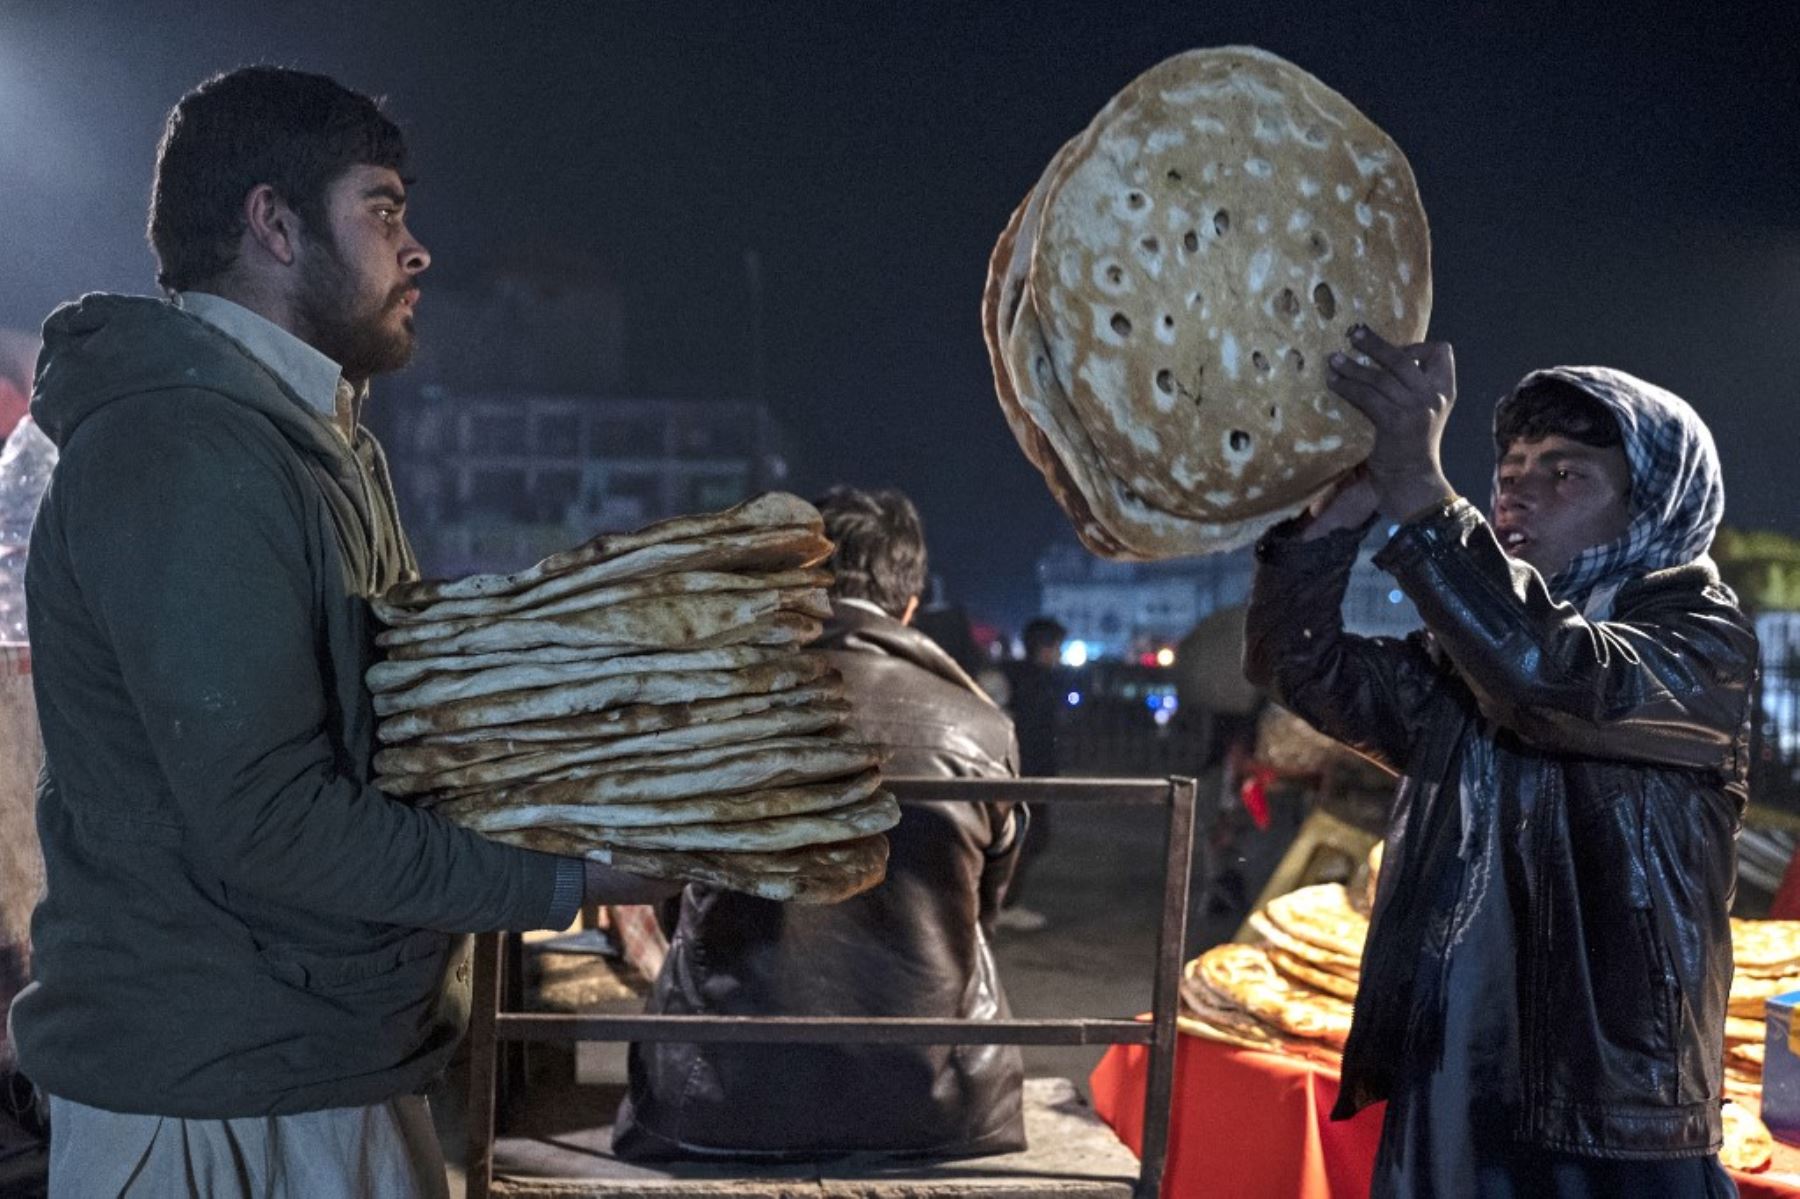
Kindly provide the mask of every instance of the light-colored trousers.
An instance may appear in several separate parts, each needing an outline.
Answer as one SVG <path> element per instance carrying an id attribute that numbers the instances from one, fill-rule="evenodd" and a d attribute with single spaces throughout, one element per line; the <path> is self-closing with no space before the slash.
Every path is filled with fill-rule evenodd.
<path id="1" fill-rule="evenodd" d="M 268 1117 L 194 1119 L 115 1113 L 51 1096 L 50 1199 L 164 1199 L 448 1199 L 445 1163 L 424 1096 L 404 1096 L 373 1105 Z"/>

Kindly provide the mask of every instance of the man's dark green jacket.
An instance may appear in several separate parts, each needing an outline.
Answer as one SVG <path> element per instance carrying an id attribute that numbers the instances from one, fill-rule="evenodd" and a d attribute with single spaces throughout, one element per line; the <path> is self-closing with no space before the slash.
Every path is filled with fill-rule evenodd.
<path id="1" fill-rule="evenodd" d="M 32 922 L 36 977 L 10 1012 L 22 1071 L 51 1094 L 114 1111 L 215 1119 L 359 1105 L 422 1089 L 443 1066 L 468 1014 L 464 932 L 541 927 L 551 911 L 558 859 L 498 845 L 383 795 L 371 785 L 375 722 L 364 682 L 375 627 L 352 563 L 371 559 L 344 507 L 390 505 L 378 451 L 364 433 L 353 443 L 237 343 L 169 302 L 93 295 L 59 310 L 48 320 L 31 413 L 61 452 L 32 535 L 27 571 L 28 616 L 45 757 L 37 813 L 49 884 Z"/>

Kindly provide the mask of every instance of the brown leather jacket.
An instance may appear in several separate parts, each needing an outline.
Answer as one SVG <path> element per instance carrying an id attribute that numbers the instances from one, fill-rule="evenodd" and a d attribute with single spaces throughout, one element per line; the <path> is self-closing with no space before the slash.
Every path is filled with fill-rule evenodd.
<path id="1" fill-rule="evenodd" d="M 1307 544 L 1278 531 L 1261 544 L 1247 628 L 1247 674 L 1312 724 L 1400 775 L 1343 1074 L 1339 1118 L 1392 1094 L 1433 1034 L 1431 1005 L 1419 1002 L 1421 946 L 1441 936 L 1457 891 L 1459 758 L 1478 717 L 1496 728 L 1491 774 L 1498 824 L 1503 945 L 1460 944 L 1455 951 L 1508 955 L 1514 987 L 1480 1001 L 1501 1006 L 1503 1034 L 1482 1050 L 1497 1057 L 1503 1093 L 1476 1095 L 1519 1143 L 1607 1158 L 1705 1155 L 1719 1147 L 1723 1028 L 1732 966 L 1728 913 L 1735 886 L 1734 840 L 1746 797 L 1747 743 L 1757 651 L 1753 630 L 1708 560 L 1650 574 L 1619 590 L 1608 621 L 1594 622 L 1551 600 L 1538 574 L 1508 558 L 1475 508 L 1462 504 L 1401 528 L 1376 558 L 1415 603 L 1429 632 L 1402 641 L 1346 635 L 1338 612 L 1361 534 L 1344 531 Z"/>
<path id="2" fill-rule="evenodd" d="M 668 1013 L 1005 1017 L 1010 1014 L 986 936 L 1020 847 L 1009 806 L 944 803 L 907 806 L 891 838 L 886 882 L 844 903 L 821 907 L 787 905 L 693 885 L 686 889 L 678 926 L 648 1009 Z M 806 1157 L 858 1151 L 940 1155 L 984 1154 L 1022 1149 L 1021 1058 L 1013 1046 L 643 1045 L 631 1046 L 628 1093 L 616 1123 L 614 1149 L 621 1157 Z M 890 775 L 1015 776 L 1017 755 L 1011 723 L 933 641 L 873 609 L 840 602 L 817 648 L 844 674 L 856 728 L 870 741 L 892 751 L 883 768 Z"/>

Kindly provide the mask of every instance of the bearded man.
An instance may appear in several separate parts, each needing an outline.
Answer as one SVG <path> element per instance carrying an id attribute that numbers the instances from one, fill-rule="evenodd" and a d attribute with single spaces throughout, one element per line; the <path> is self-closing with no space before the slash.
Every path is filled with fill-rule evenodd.
<path id="1" fill-rule="evenodd" d="M 1359 326 L 1349 352 L 1332 355 L 1328 387 L 1372 421 L 1376 440 L 1365 473 L 1262 542 L 1248 618 L 1247 673 L 1307 721 L 1399 775 L 1335 1118 L 1388 1101 L 1371 1194 L 1390 1196 L 1729 1196 L 1736 1190 L 1720 1165 L 1723 1032 L 1732 967 L 1729 920 L 1758 647 L 1751 626 L 1706 554 L 1723 515 L 1724 489 L 1712 437 L 1694 409 L 1672 393 L 1613 368 L 1559 367 L 1530 373 L 1494 411 L 1496 462 L 1491 520 L 1453 492 L 1439 468 L 1439 443 L 1456 395 L 1452 350 L 1443 342 L 1397 347 Z M 1424 631 L 1403 641 L 1346 635 L 1339 610 L 1358 543 L 1378 513 L 1394 532 L 1374 562 L 1393 574 L 1424 620 Z"/>
<path id="2" fill-rule="evenodd" d="M 405 142 L 374 102 L 321 76 L 259 66 L 210 79 L 175 106 L 159 149 L 148 231 L 168 300 L 90 294 L 47 320 L 31 413 L 61 451 L 32 535 L 27 571 L 28 616 L 45 759 L 37 814 L 49 885 L 33 919 L 36 978 L 10 1012 L 22 1070 L 51 1097 L 51 1195 L 445 1196 L 448 1184 L 422 1091 L 446 1065 L 468 1012 L 467 932 L 566 927 L 583 899 L 640 903 L 672 890 L 566 859 L 498 845 L 373 788 L 374 716 L 365 681 L 375 630 L 367 599 L 416 574 L 379 447 L 358 421 L 370 376 L 403 366 L 414 348 L 413 310 L 430 256 L 406 226 Z"/>

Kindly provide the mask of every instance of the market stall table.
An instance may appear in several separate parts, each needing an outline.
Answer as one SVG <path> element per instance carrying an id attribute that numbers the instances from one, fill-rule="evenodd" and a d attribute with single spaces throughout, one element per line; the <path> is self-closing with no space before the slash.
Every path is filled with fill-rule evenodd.
<path id="1" fill-rule="evenodd" d="M 1178 1037 L 1175 1083 L 1162 1195 L 1167 1199 L 1197 1199 L 1204 1196 L 1252 1196 L 1263 1199 L 1365 1199 L 1381 1127 L 1381 1106 L 1368 1108 L 1349 1121 L 1334 1123 L 1328 1117 L 1338 1093 L 1338 1073 L 1330 1066 L 1286 1054 L 1244 1049 L 1190 1034 Z M 1114 1045 L 1089 1078 L 1095 1110 L 1133 1150 L 1141 1143 L 1146 1056 L 1142 1046 Z M 1731 1171 L 1742 1199 L 1800 1199 L 1800 1150 L 1776 1142 L 1772 1168 L 1757 1175 Z"/>

